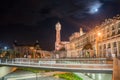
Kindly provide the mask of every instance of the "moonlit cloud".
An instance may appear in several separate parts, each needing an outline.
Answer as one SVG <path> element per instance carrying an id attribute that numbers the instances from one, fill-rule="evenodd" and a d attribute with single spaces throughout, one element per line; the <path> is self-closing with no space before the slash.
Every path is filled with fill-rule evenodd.
<path id="1" fill-rule="evenodd" d="M 99 9 L 102 5 L 103 4 L 98 1 L 94 1 L 96 2 L 92 3 L 88 6 L 89 12 L 87 13 L 93 14 L 97 12 L 98 12 Z"/>

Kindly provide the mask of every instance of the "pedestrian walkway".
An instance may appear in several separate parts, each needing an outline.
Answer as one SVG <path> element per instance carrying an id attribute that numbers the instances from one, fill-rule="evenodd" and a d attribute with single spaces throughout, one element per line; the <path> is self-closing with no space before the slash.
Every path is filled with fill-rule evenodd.
<path id="1" fill-rule="evenodd" d="M 17 71 L 7 74 L 9 75 L 4 76 L 4 79 L 1 78 L 0 80 L 36 80 L 37 77 L 37 80 L 63 80 L 65 79 L 57 78 L 53 77 L 53 75 L 57 73 L 58 75 L 58 73 L 61 74 L 66 72 L 55 71 L 53 72 L 47 72 L 37 73 L 33 73 L 28 71 L 24 71 L 18 70 Z"/>
<path id="2" fill-rule="evenodd" d="M 83 79 L 84 80 L 95 80 L 91 78 L 90 78 L 87 76 L 86 76 L 82 73 L 74 73 Z"/>

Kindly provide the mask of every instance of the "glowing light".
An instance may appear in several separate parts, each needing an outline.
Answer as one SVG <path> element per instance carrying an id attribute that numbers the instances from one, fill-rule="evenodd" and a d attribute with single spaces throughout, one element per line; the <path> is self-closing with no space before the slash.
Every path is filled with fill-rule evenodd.
<path id="1" fill-rule="evenodd" d="M 94 8 L 90 10 L 93 12 L 94 13 L 98 11 L 98 8 Z"/>
<path id="2" fill-rule="evenodd" d="M 99 9 L 94 9 L 95 12 L 99 11 L 97 10 Z"/>
<path id="3" fill-rule="evenodd" d="M 98 36 L 101 36 L 101 34 L 102 33 L 98 32 Z"/>
<path id="4" fill-rule="evenodd" d="M 7 50 L 9 48 L 6 46 L 5 45 L 4 50 Z"/>
<path id="5" fill-rule="evenodd" d="M 92 14 L 98 12 L 98 8 L 96 7 L 92 7 L 90 10 L 91 15 Z"/>
<path id="6" fill-rule="evenodd" d="M 35 49 L 33 48 L 35 47 L 30 47 L 31 50 Z"/>

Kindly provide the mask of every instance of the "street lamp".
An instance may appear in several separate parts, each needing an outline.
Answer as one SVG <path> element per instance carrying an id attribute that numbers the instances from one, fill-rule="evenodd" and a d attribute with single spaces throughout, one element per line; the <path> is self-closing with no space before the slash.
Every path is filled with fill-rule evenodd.
<path id="1" fill-rule="evenodd" d="M 99 31 L 97 35 L 99 36 L 97 37 L 101 36 L 101 34 Z"/>
<path id="2" fill-rule="evenodd" d="M 5 45 L 4 50 L 7 50 L 9 48 L 6 46 Z"/>

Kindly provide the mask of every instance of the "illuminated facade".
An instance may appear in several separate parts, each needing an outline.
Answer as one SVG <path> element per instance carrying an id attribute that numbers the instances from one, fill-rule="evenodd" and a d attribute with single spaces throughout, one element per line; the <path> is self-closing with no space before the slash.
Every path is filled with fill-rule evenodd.
<path id="1" fill-rule="evenodd" d="M 76 32 L 72 34 L 73 35 L 69 37 L 70 42 L 69 43 L 65 45 L 66 51 L 67 49 L 67 56 L 65 57 L 111 57 L 120 56 L 120 17 L 118 14 L 117 16 L 111 19 L 106 19 L 105 22 L 104 22 L 100 25 L 95 27 L 95 28 L 90 31 L 86 33 L 83 33 L 82 29 L 80 29 L 80 32 Z"/>
<path id="2" fill-rule="evenodd" d="M 33 53 L 37 53 L 35 52 L 40 49 L 39 42 L 37 41 L 36 40 L 35 44 L 21 44 L 16 41 L 15 41 L 13 45 L 13 48 L 16 55 L 16 57 L 27 57 L 25 58 L 29 57 L 35 57 L 35 55 L 33 56 Z"/>
<path id="3" fill-rule="evenodd" d="M 27 58 L 50 58 L 51 57 L 51 53 L 49 51 L 41 50 L 38 40 L 37 42 L 36 40 L 35 44 L 18 44 L 16 41 L 13 46 L 13 47 L 16 54 L 16 57 L 21 57 L 24 58 L 22 57 Z"/>
<path id="4" fill-rule="evenodd" d="M 16 57 L 20 57 L 24 58 L 22 57 L 27 58 L 50 58 L 51 57 L 51 53 L 49 51 L 41 50 L 40 47 L 39 42 L 37 41 L 33 44 L 19 44 L 15 41 L 13 46 Z"/>

